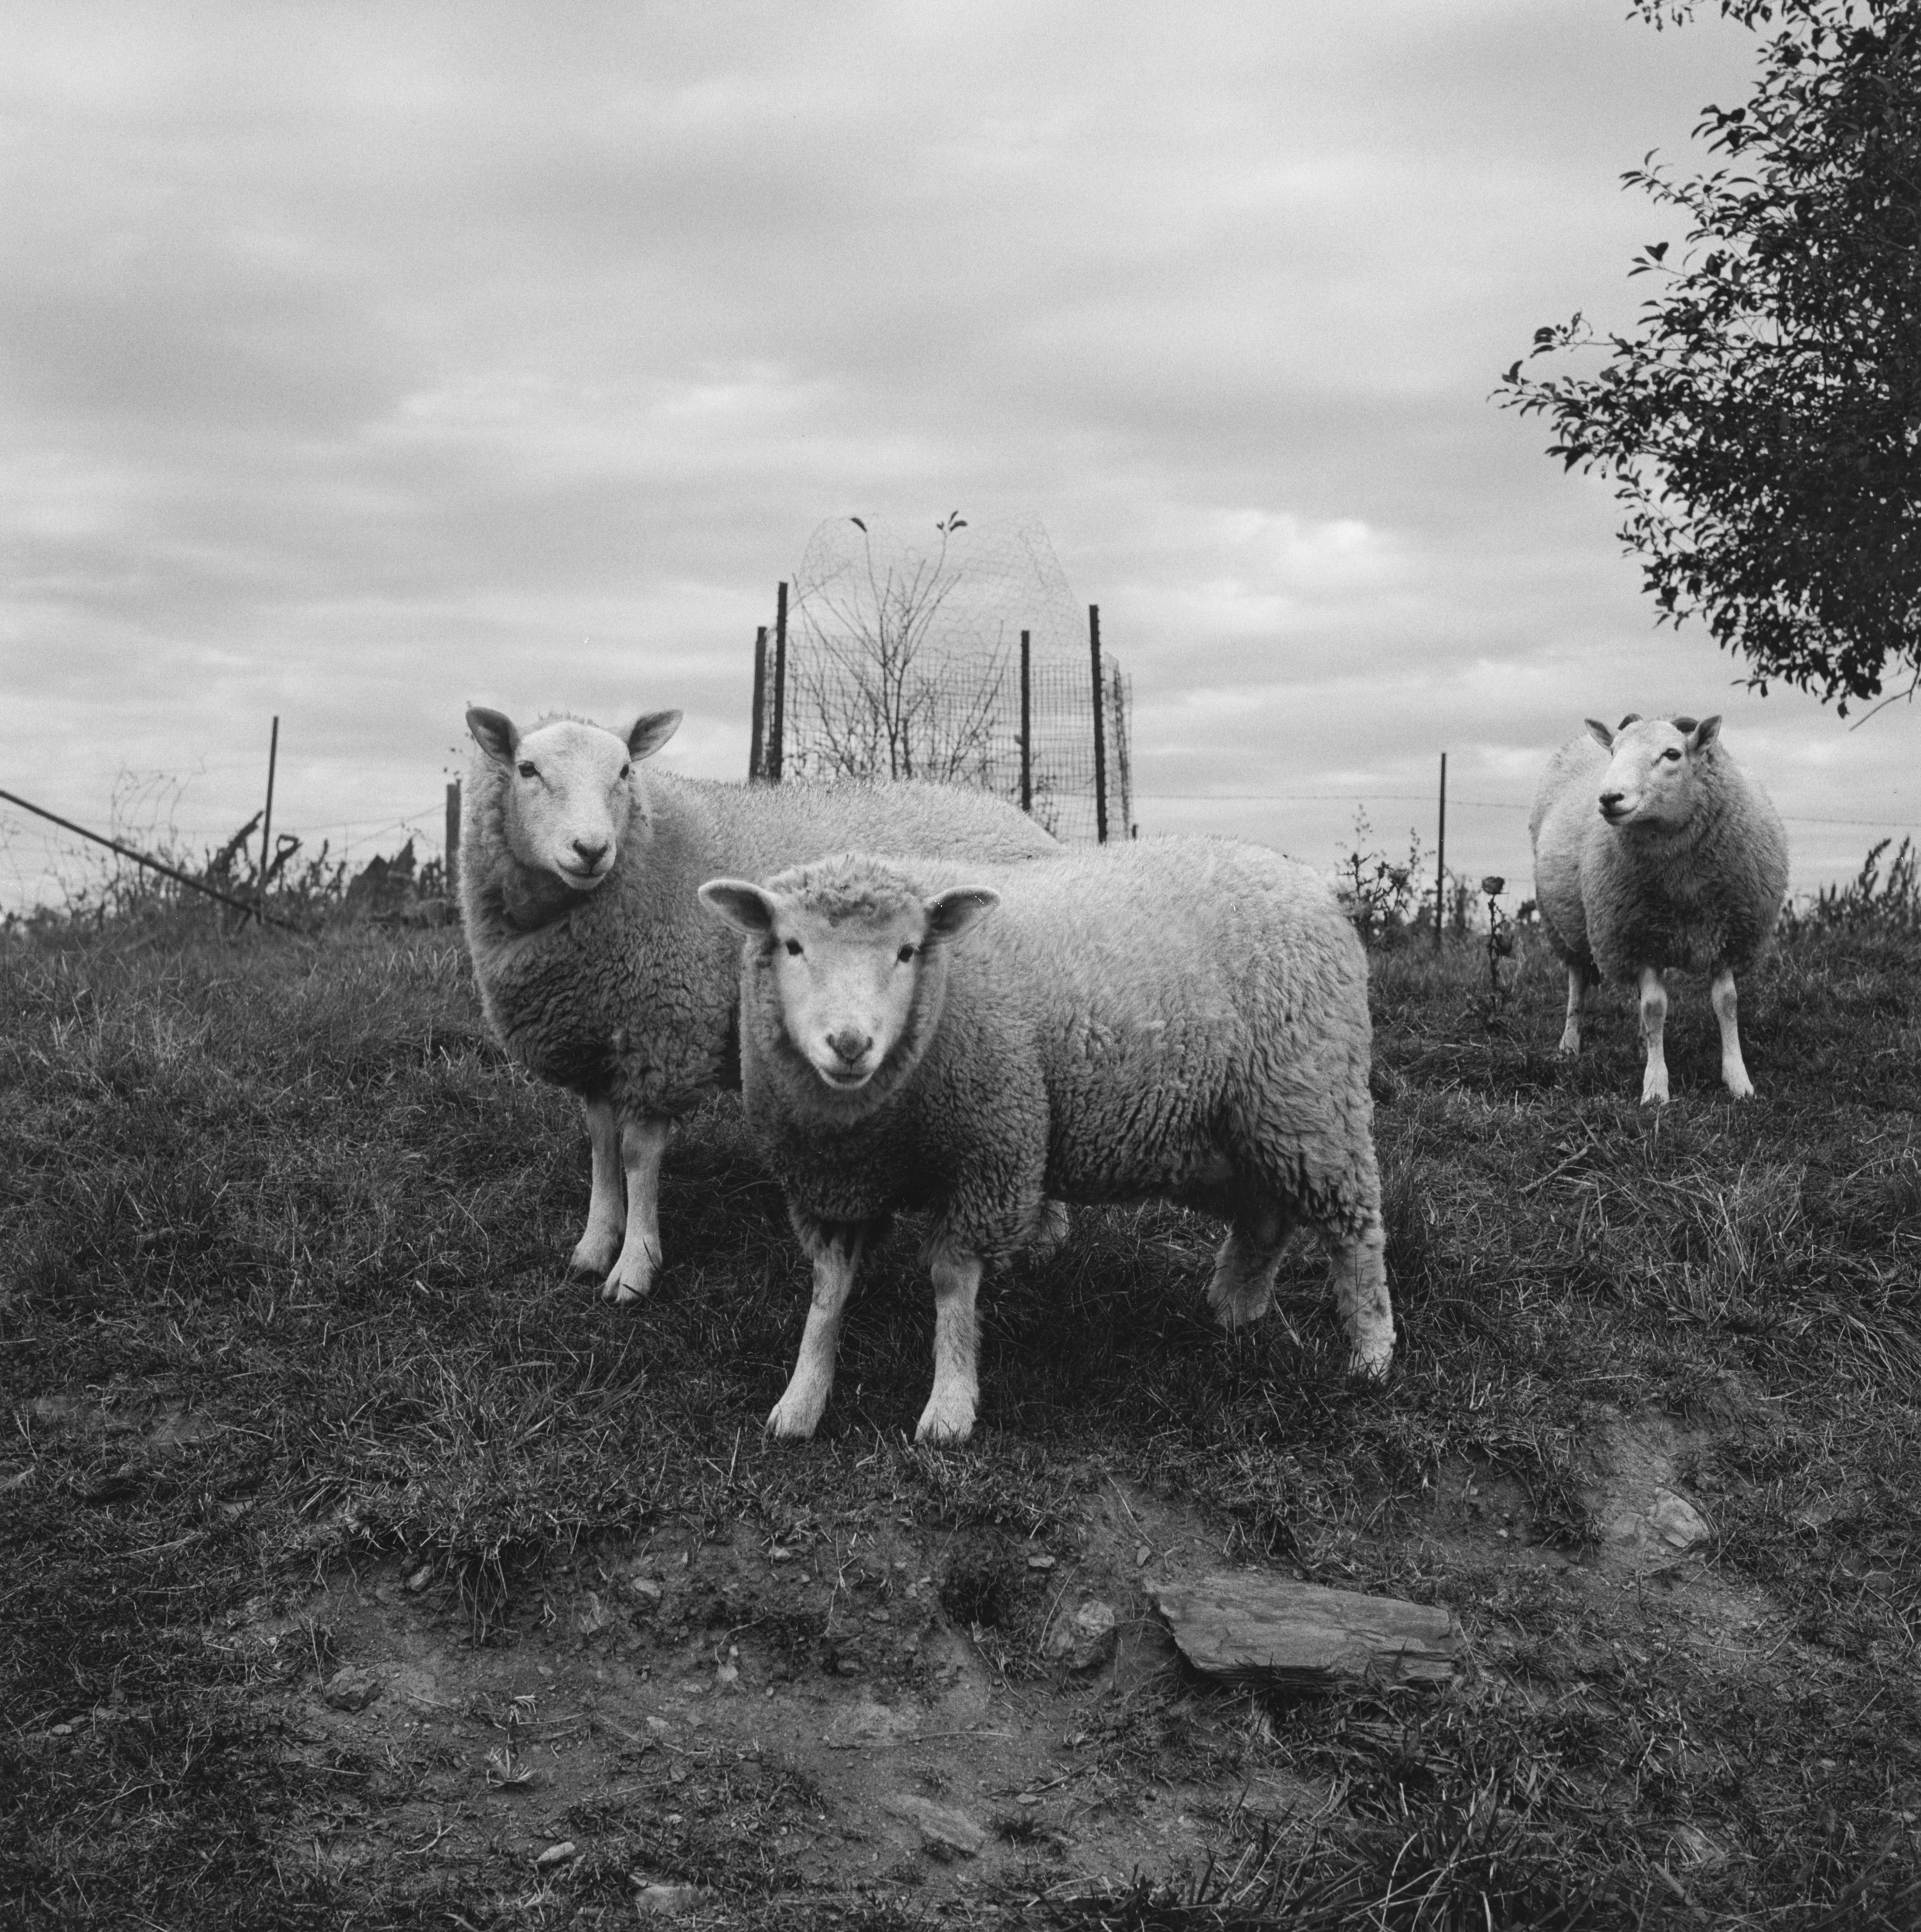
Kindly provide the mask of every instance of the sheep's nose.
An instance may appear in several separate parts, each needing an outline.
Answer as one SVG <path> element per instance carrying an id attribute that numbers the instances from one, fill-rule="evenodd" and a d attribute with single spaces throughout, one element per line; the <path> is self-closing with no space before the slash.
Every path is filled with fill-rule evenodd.
<path id="1" fill-rule="evenodd" d="M 595 868 L 609 849 L 607 842 L 593 842 L 582 838 L 576 838 L 572 842 L 573 849 L 583 866 L 589 869 Z"/>
<path id="2" fill-rule="evenodd" d="M 828 1036 L 828 1044 L 838 1058 L 851 1067 L 858 1063 L 872 1045 L 872 1036 L 849 1027 Z"/>
<path id="3" fill-rule="evenodd" d="M 1600 808 L 1603 813 L 1611 816 L 1619 808 L 1624 796 L 1624 793 L 1617 790 L 1603 791 L 1600 794 L 1599 801 Z"/>

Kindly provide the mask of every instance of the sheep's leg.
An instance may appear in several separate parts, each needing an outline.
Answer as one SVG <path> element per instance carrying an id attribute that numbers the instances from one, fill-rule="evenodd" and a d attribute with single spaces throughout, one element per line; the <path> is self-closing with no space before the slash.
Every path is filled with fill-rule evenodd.
<path id="1" fill-rule="evenodd" d="M 1384 1264 L 1385 1232 L 1377 1216 L 1357 1235 L 1340 1237 L 1334 1244 L 1330 1276 L 1338 1311 L 1349 1340 L 1348 1372 L 1375 1380 L 1385 1376 L 1392 1362 L 1395 1343 L 1393 1318 Z"/>
<path id="2" fill-rule="evenodd" d="M 1231 1230 L 1218 1251 L 1214 1272 L 1206 1291 L 1208 1301 L 1222 1326 L 1230 1332 L 1265 1315 L 1270 1304 L 1278 1266 L 1290 1230 L 1290 1219 L 1284 1210 L 1272 1202 L 1263 1202 L 1236 1216 Z"/>
<path id="3" fill-rule="evenodd" d="M 1732 969 L 1724 967 L 1714 977 L 1711 988 L 1711 1000 L 1719 1026 L 1722 1045 L 1722 1073 L 1723 1081 L 1732 1097 L 1738 1100 L 1753 1098 L 1755 1090 L 1746 1069 L 1738 1032 L 1738 997 Z"/>
<path id="4" fill-rule="evenodd" d="M 591 1189 L 586 1226 L 570 1259 L 572 1272 L 603 1278 L 612 1267 L 620 1247 L 625 1215 L 618 1128 L 610 1103 L 589 1100 L 583 1104 L 591 1148 Z"/>
<path id="5" fill-rule="evenodd" d="M 601 1291 L 603 1298 L 622 1304 L 648 1293 L 662 1256 L 658 1219 L 660 1171 L 673 1131 L 673 1120 L 665 1115 L 644 1115 L 620 1123 L 620 1154 L 626 1183 L 626 1234 L 619 1256 Z"/>
<path id="6" fill-rule="evenodd" d="M 975 1304 L 984 1266 L 977 1256 L 942 1256 L 933 1260 L 931 1270 L 936 1301 L 933 1389 L 916 1428 L 916 1440 L 940 1446 L 964 1443 L 972 1432 L 978 1406 L 978 1324 Z"/>
<path id="7" fill-rule="evenodd" d="M 1568 968 L 1568 989 L 1566 1022 L 1557 1052 L 1566 1057 L 1578 1055 L 1581 1045 L 1583 1013 L 1588 981 L 1583 968 L 1572 964 Z"/>
<path id="8" fill-rule="evenodd" d="M 1664 1023 L 1668 1006 L 1668 997 L 1659 971 L 1652 967 L 1643 968 L 1640 978 L 1640 1013 L 1641 1029 L 1646 1046 L 1646 1059 L 1641 1100 L 1643 1104 L 1667 1104 L 1670 1098 L 1669 1083 L 1664 1046 Z"/>
<path id="9" fill-rule="evenodd" d="M 842 1224 L 812 1243 L 814 1274 L 812 1295 L 796 1365 L 784 1392 L 767 1418 L 766 1432 L 780 1439 L 811 1438 L 824 1412 L 834 1381 L 841 1317 L 852 1290 L 868 1233 L 866 1223 Z"/>

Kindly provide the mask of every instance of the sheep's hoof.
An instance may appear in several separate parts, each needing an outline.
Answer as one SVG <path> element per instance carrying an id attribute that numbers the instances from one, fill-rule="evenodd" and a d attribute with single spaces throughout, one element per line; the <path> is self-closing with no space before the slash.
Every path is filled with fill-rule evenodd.
<path id="1" fill-rule="evenodd" d="M 600 1290 L 600 1298 L 617 1305 L 625 1305 L 643 1298 L 651 1293 L 652 1283 L 651 1274 L 642 1277 L 638 1282 L 631 1281 L 617 1272 L 606 1281 Z"/>
<path id="2" fill-rule="evenodd" d="M 1664 1077 L 1658 1080 L 1650 1080 L 1644 1083 L 1640 1100 L 1642 1105 L 1664 1105 L 1669 1104 L 1670 1095 L 1668 1081 Z"/>
<path id="3" fill-rule="evenodd" d="M 1350 1352 L 1347 1367 L 1348 1375 L 1355 1379 L 1370 1383 L 1379 1383 L 1387 1378 L 1393 1360 L 1394 1345 L 1391 1339 L 1383 1343 L 1376 1342 L 1357 1345 Z"/>
<path id="4" fill-rule="evenodd" d="M 600 1281 L 604 1280 L 612 1269 L 618 1253 L 617 1240 L 611 1237 L 601 1240 L 584 1236 L 572 1252 L 566 1267 L 570 1276 Z"/>
<path id="5" fill-rule="evenodd" d="M 804 1401 L 794 1401 L 784 1395 L 767 1416 L 763 1432 L 777 1440 L 811 1440 L 818 1425 L 824 1404 L 810 1404 Z"/>
<path id="6" fill-rule="evenodd" d="M 1556 1050 L 1559 1056 L 1565 1059 L 1577 1058 L 1580 1049 L 1580 1040 L 1578 1033 L 1568 1032 L 1564 1034 L 1559 1043 Z"/>
<path id="7" fill-rule="evenodd" d="M 1744 1077 L 1738 1081 L 1729 1078 L 1726 1083 L 1730 1097 L 1737 1102 L 1745 1102 L 1756 1098 L 1756 1090 L 1751 1081 Z"/>
<path id="8" fill-rule="evenodd" d="M 930 1400 L 920 1420 L 916 1432 L 916 1441 L 934 1447 L 954 1447 L 965 1443 L 970 1437 L 974 1424 L 974 1405 L 964 1399 L 944 1403 L 939 1396 Z"/>

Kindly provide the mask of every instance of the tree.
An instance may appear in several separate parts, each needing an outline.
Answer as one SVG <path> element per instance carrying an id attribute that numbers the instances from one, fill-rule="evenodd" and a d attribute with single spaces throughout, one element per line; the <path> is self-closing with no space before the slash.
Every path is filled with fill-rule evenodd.
<path id="1" fill-rule="evenodd" d="M 964 582 L 964 566 L 949 554 L 954 538 L 968 525 L 957 511 L 935 526 L 939 545 L 927 551 L 876 543 L 862 518 L 846 519 L 862 532 L 858 556 L 835 546 L 811 545 L 796 580 L 793 683 L 796 697 L 811 715 L 811 730 L 795 731 L 794 770 L 802 774 L 984 782 L 1005 663 L 1004 648 L 993 648 L 984 658 L 954 656 L 944 646 L 949 605 Z"/>
<path id="2" fill-rule="evenodd" d="M 1705 108 L 1695 134 L 1726 164 L 1689 178 L 1647 159 L 1623 179 L 1688 222 L 1679 263 L 1658 242 L 1635 257 L 1630 274 L 1661 278 L 1634 332 L 1600 338 L 1582 317 L 1536 331 L 1529 361 L 1605 346 L 1600 373 L 1526 376 L 1518 360 L 1495 392 L 1505 406 L 1547 418 L 1564 466 L 1610 475 L 1627 516 L 1620 530 L 1665 622 L 1703 617 L 1720 646 L 1746 660 L 1753 687 L 1779 679 L 1848 706 L 1881 693 L 1884 674 L 1910 668 L 1921 682 L 1921 0 L 1720 0 L 1720 11 L 1763 36 L 1756 90 L 1743 106 Z M 1637 0 L 1636 11 L 1656 27 L 1688 17 L 1689 0 Z"/>

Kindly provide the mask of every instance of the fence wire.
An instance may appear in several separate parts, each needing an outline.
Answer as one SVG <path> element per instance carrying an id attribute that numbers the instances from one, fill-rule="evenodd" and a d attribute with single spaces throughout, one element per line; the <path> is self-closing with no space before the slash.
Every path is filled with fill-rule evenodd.
<path id="1" fill-rule="evenodd" d="M 784 651 L 771 639 L 767 678 L 785 677 L 757 713 L 780 737 L 757 770 L 786 777 L 918 777 L 974 785 L 1030 808 L 1040 823 L 1062 839 L 1093 841 L 1098 835 L 1096 713 L 1103 738 L 1106 827 L 1109 838 L 1127 838 L 1133 828 L 1130 682 L 1103 651 L 1099 702 L 1083 617 L 1038 521 L 973 524 L 955 515 L 934 526 L 933 541 L 850 517 L 831 519 L 816 529 L 795 576 Z M 1028 634 L 1028 724 L 1022 734 L 1021 635 Z"/>

